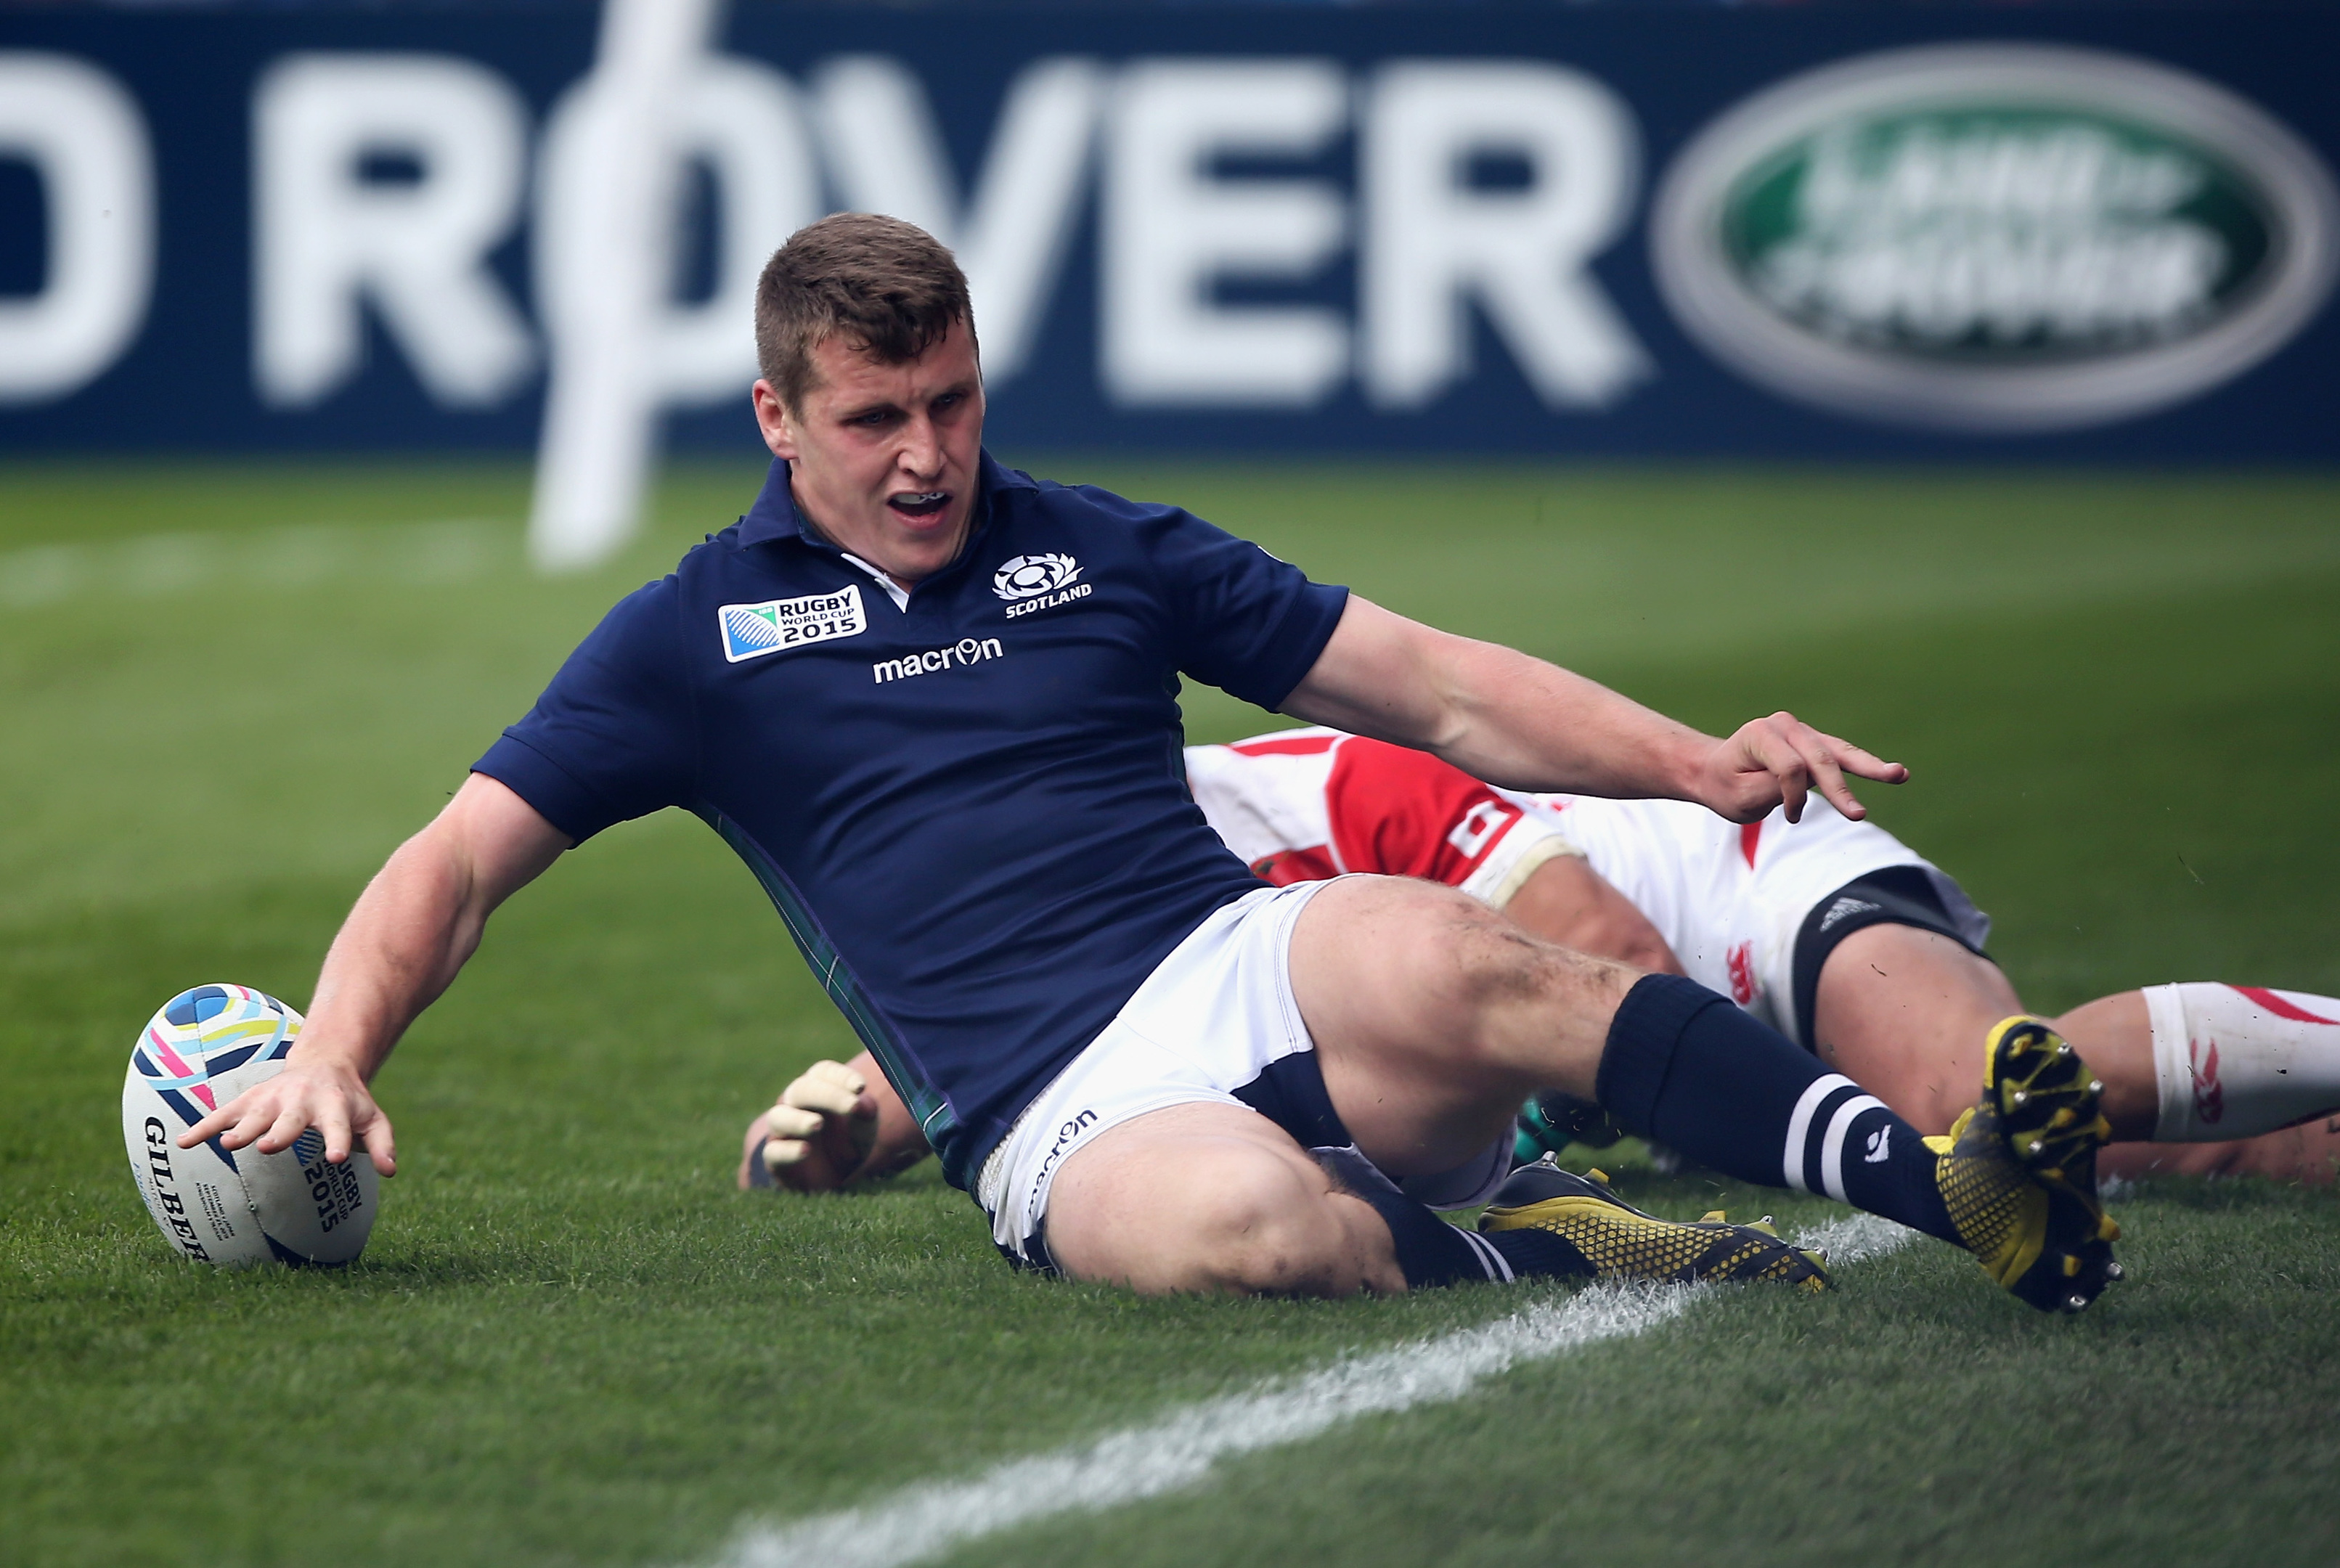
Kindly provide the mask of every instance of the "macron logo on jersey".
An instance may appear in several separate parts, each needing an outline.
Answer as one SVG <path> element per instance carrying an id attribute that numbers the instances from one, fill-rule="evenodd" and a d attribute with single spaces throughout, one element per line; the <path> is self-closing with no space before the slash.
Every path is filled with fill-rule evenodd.
<path id="1" fill-rule="evenodd" d="M 912 653 L 898 659 L 877 661 L 872 664 L 873 681 L 879 684 L 1004 657 L 1004 648 L 999 640 L 967 637 L 952 645 L 922 653 Z"/>
<path id="2" fill-rule="evenodd" d="M 1011 601 L 1004 613 L 1013 619 L 1090 595 L 1094 586 L 1077 582 L 1081 570 L 1075 557 L 1056 553 L 1040 553 L 1010 558 L 996 572 L 992 586 L 996 596 Z"/>
<path id="3" fill-rule="evenodd" d="M 806 645 L 853 636 L 868 629 L 858 585 L 848 585 L 840 591 L 749 604 L 724 605 L 719 609 L 719 623 L 726 660 L 735 663 Z"/>

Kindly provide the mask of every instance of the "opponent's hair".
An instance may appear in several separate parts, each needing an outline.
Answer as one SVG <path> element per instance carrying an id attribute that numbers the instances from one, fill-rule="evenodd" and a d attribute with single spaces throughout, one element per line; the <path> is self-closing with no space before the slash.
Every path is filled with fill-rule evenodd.
<path id="1" fill-rule="evenodd" d="M 949 250 L 915 224 L 866 212 L 831 214 L 797 232 L 767 263 L 757 285 L 755 333 L 759 371 L 791 412 L 798 412 L 816 378 L 812 354 L 820 342 L 836 336 L 886 362 L 899 363 L 915 358 L 946 335 L 954 323 L 965 323 L 971 340 L 975 330 L 966 278 Z"/>

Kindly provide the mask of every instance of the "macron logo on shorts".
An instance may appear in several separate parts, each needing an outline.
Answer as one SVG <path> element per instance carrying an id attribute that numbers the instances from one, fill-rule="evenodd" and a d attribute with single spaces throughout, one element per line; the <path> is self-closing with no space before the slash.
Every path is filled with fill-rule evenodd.
<path id="1" fill-rule="evenodd" d="M 849 585 L 838 591 L 749 604 L 722 605 L 719 610 L 719 624 L 726 660 L 734 663 L 814 643 L 853 636 L 865 630 L 868 624 L 858 585 Z"/>

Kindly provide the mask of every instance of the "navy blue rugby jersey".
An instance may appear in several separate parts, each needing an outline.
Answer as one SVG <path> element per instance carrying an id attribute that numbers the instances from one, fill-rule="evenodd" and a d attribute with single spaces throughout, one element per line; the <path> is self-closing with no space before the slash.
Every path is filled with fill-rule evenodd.
<path id="1" fill-rule="evenodd" d="M 1346 594 L 1180 510 L 1030 479 L 984 456 L 975 529 L 961 559 L 897 602 L 897 590 L 802 524 L 778 461 L 749 513 L 616 607 L 565 662 L 534 708 L 476 763 L 574 839 L 672 804 L 709 820 L 757 874 L 817 975 L 920 1122 L 952 1182 L 965 1188 L 1020 1111 L 1110 1019 L 1154 968 L 1213 910 L 1262 885 L 1207 826 L 1182 781 L 1181 673 L 1274 710 L 1314 664 L 1344 609 Z"/>

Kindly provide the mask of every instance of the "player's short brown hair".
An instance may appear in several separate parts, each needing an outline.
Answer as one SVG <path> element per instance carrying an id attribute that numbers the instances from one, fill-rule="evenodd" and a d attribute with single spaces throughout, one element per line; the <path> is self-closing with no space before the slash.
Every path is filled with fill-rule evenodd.
<path id="1" fill-rule="evenodd" d="M 866 212 L 831 214 L 797 232 L 774 253 L 759 275 L 756 301 L 756 343 L 760 373 L 793 413 L 816 379 L 812 355 L 819 342 L 841 335 L 855 348 L 892 364 L 912 360 L 947 335 L 953 323 L 963 323 L 973 338 L 974 325 L 966 278 L 949 250 L 915 224 Z"/>

